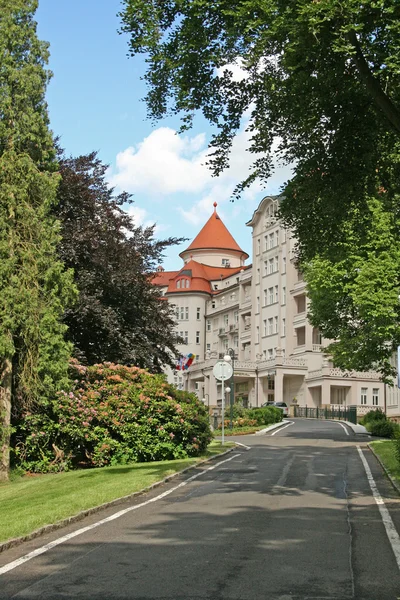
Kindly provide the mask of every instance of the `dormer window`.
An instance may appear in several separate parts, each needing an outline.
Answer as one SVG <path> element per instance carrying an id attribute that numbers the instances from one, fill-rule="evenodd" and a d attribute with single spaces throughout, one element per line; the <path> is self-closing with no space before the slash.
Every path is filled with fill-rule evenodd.
<path id="1" fill-rule="evenodd" d="M 184 288 L 190 288 L 190 280 L 186 278 L 181 278 L 176 281 L 176 287 L 177 289 Z"/>
<path id="2" fill-rule="evenodd" d="M 226 267 L 230 267 L 230 260 L 226 258 L 223 258 L 222 261 L 222 266 Z"/>

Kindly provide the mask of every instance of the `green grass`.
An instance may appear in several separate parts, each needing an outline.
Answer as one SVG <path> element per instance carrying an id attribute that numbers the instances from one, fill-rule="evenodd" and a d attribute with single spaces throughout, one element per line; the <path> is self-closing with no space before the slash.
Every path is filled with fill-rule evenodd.
<path id="1" fill-rule="evenodd" d="M 380 440 L 371 443 L 370 445 L 372 446 L 376 454 L 377 454 L 389 473 L 396 483 L 400 484 L 400 463 L 397 458 L 395 454 L 395 442 L 392 440 Z"/>
<path id="2" fill-rule="evenodd" d="M 0 484 L 0 542 L 28 534 L 45 525 L 52 524 L 85 510 L 141 490 L 160 480 L 189 466 L 194 465 L 201 460 L 221 453 L 234 445 L 228 442 L 223 446 L 217 441 L 212 441 L 206 454 L 198 458 L 127 465 L 75 471 L 64 473 L 18 477 L 13 477 L 10 482 Z"/>

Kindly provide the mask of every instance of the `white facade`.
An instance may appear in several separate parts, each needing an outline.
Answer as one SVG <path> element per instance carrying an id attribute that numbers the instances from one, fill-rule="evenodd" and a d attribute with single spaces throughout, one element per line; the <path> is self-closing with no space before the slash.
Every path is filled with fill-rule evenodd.
<path id="1" fill-rule="evenodd" d="M 235 272 L 223 273 L 209 282 L 208 287 L 200 292 L 186 288 L 180 293 L 164 283 L 163 291 L 170 302 L 176 306 L 177 330 L 187 336 L 187 343 L 180 348 L 182 354 L 194 353 L 197 358 L 188 370 L 168 374 L 170 380 L 190 391 L 194 391 L 213 409 L 221 406 L 221 388 L 212 375 L 213 365 L 229 351 L 235 353 L 234 376 L 234 396 L 248 406 L 260 406 L 268 400 L 284 401 L 289 405 L 315 407 L 357 405 L 359 414 L 376 407 L 385 408 L 385 388 L 377 373 L 343 372 L 335 368 L 323 353 L 324 342 L 318 330 L 312 327 L 307 319 L 307 299 L 304 281 L 293 260 L 295 241 L 276 218 L 279 199 L 275 197 L 265 197 L 247 224 L 252 230 L 252 265 L 246 268 L 235 250 L 230 257 L 228 249 L 220 253 L 220 257 L 230 260 L 230 267 L 237 267 Z M 220 265 L 216 250 L 199 250 L 191 255 L 191 261 L 199 261 L 203 265 Z M 185 251 L 181 258 L 189 260 Z"/>

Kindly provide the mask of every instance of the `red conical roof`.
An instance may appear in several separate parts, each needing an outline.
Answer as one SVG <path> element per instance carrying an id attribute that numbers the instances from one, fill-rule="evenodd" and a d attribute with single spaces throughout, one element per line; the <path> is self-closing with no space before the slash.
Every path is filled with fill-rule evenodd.
<path id="1" fill-rule="evenodd" d="M 223 223 L 216 211 L 217 202 L 214 202 L 214 211 L 210 218 L 186 250 L 180 253 L 180 257 L 187 252 L 193 250 L 213 249 L 234 251 L 243 255 L 248 259 L 248 254 L 243 251 L 239 246 Z"/>

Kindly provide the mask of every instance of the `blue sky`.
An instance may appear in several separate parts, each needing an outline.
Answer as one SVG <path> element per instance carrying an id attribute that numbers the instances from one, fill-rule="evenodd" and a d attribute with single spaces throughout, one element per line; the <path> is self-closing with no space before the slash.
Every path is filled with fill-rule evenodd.
<path id="1" fill-rule="evenodd" d="M 54 75 L 47 92 L 51 126 L 67 153 L 75 156 L 97 150 L 102 161 L 110 165 L 109 180 L 120 191 L 125 190 L 134 194 L 134 204 L 128 208 L 138 224 L 156 223 L 158 237 L 175 236 L 193 238 L 211 214 L 213 201 L 218 201 L 218 211 L 224 222 L 241 247 L 251 255 L 250 229 L 244 225 L 266 193 L 277 193 L 289 174 L 288 168 L 279 168 L 265 191 L 256 183 L 239 202 L 230 203 L 229 199 L 236 182 L 247 174 L 250 159 L 246 151 L 247 139 L 245 131 L 241 131 L 234 145 L 231 168 L 218 179 L 213 178 L 204 164 L 211 132 L 207 123 L 199 116 L 192 131 L 182 136 L 175 135 L 180 121 L 171 118 L 152 124 L 146 117 L 146 106 L 142 99 L 146 92 L 144 84 L 140 79 L 145 70 L 143 57 L 128 58 L 128 39 L 126 35 L 118 35 L 119 21 L 117 14 L 121 7 L 120 0 L 39 0 L 39 8 L 36 14 L 39 38 L 50 42 L 50 67 Z M 164 264 L 165 269 L 178 269 L 181 265 L 178 254 L 183 248 L 169 249 Z"/>

